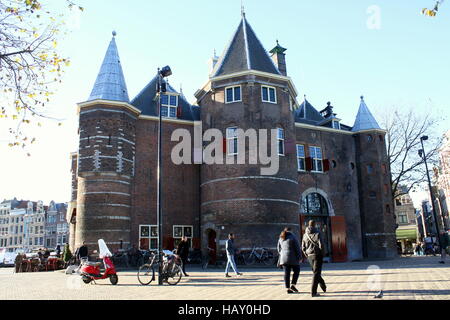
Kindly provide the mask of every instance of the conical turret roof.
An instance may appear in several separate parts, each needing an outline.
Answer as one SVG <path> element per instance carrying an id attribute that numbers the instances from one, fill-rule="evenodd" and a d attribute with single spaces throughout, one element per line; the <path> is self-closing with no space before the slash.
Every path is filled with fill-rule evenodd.
<path id="1" fill-rule="evenodd" d="M 105 56 L 95 83 L 92 91 L 88 100 L 89 101 L 100 99 L 105 100 L 119 101 L 129 103 L 129 98 L 124 76 L 119 57 L 117 46 L 115 40 L 115 32 L 113 32 L 113 37 L 110 43 Z"/>
<path id="2" fill-rule="evenodd" d="M 374 117 L 371 113 L 364 100 L 364 97 L 361 97 L 361 102 L 357 116 L 352 131 L 354 132 L 363 131 L 361 130 L 381 129 Z"/>
<path id="3" fill-rule="evenodd" d="M 243 71 L 252 70 L 260 71 L 280 75 L 278 68 L 277 68 L 246 19 L 245 14 L 243 14 L 242 19 L 228 46 L 220 58 L 212 72 L 210 77 L 216 77 Z"/>

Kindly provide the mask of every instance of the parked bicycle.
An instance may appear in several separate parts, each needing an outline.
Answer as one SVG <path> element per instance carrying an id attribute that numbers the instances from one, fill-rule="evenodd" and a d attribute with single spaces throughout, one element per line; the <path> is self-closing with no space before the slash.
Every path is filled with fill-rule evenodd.
<path id="1" fill-rule="evenodd" d="M 269 250 L 265 248 L 257 248 L 254 246 L 250 252 L 246 255 L 245 260 L 246 264 L 251 265 L 255 264 L 256 263 L 262 263 L 266 265 L 273 265 L 274 263 L 275 257 L 273 253 Z"/>
<path id="2" fill-rule="evenodd" d="M 164 282 L 168 283 L 170 285 L 175 285 L 179 283 L 182 277 L 181 259 L 176 255 L 169 251 L 163 251 L 162 271 L 161 276 Z M 159 260 L 159 254 L 157 253 L 153 253 L 148 263 L 145 264 L 140 267 L 138 273 L 138 278 L 139 282 L 143 285 L 149 285 L 155 278 L 155 268 L 159 268 L 160 261 Z"/>

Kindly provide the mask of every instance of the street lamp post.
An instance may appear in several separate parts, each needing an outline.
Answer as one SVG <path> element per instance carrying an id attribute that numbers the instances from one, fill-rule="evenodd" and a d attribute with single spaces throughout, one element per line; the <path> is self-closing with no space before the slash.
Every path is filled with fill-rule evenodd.
<path id="1" fill-rule="evenodd" d="M 163 121 L 162 123 L 161 100 L 161 92 L 166 92 L 166 85 L 163 78 L 170 76 L 172 72 L 169 66 L 167 66 L 161 69 L 158 68 L 157 75 L 158 79 L 157 86 L 157 107 L 159 116 L 158 135 L 158 158 L 157 181 L 157 214 L 158 236 L 158 248 L 159 262 L 158 277 L 158 285 L 163 285 L 162 272 L 162 244 L 163 240 L 162 233 L 163 232 L 162 227 L 163 223 L 162 219 L 163 215 L 162 208 L 162 129 Z"/>
<path id="2" fill-rule="evenodd" d="M 422 148 L 423 149 L 419 150 L 419 154 L 424 161 L 428 182 L 429 189 L 431 198 L 431 203 L 434 219 L 436 232 L 437 234 L 438 244 L 440 251 L 442 251 L 440 234 L 439 227 L 436 210 L 435 207 L 435 200 L 434 195 L 432 189 L 431 181 L 428 168 L 425 150 L 424 151 L 424 146 L 423 141 L 427 141 L 428 140 L 428 136 L 422 136 L 420 139 Z"/>

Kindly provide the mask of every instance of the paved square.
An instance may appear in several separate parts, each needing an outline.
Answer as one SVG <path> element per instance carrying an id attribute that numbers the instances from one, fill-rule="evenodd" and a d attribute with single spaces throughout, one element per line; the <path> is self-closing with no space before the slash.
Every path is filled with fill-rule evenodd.
<path id="1" fill-rule="evenodd" d="M 270 300 L 351 299 L 374 299 L 380 279 L 384 292 L 383 300 L 413 299 L 420 300 L 439 300 L 450 299 L 450 260 L 445 264 L 438 264 L 439 257 L 408 257 L 390 261 L 360 262 L 333 264 L 324 264 L 323 276 L 328 285 L 328 292 L 319 298 L 311 298 L 309 292 L 312 273 L 308 265 L 302 265 L 298 287 L 300 294 L 288 295 L 283 286 L 283 272 L 277 269 L 260 269 L 242 268 L 243 276 L 239 278 L 224 278 L 223 269 L 211 269 L 204 271 L 198 268 L 188 268 L 189 278 L 183 278 L 177 286 L 168 286 L 158 287 L 154 282 L 149 286 L 140 286 L 135 271 L 119 272 L 119 284 L 113 287 L 108 280 L 97 281 L 96 285 L 82 283 L 79 276 L 69 276 L 60 271 L 52 272 L 12 274 L 12 268 L 0 268 L 0 300 L 21 299 L 60 300 L 75 299 L 98 300 L 133 300 L 137 299 L 156 300 Z M 379 266 L 380 271 L 367 271 L 372 264 Z"/>

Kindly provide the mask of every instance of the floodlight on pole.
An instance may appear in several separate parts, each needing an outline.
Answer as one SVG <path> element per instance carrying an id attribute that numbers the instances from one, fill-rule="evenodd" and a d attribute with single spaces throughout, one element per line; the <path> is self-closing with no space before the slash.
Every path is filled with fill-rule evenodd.
<path id="1" fill-rule="evenodd" d="M 158 133 L 158 157 L 157 180 L 157 214 L 158 236 L 158 254 L 159 258 L 158 281 L 158 285 L 163 285 L 162 272 L 162 249 L 163 235 L 162 237 L 163 229 L 163 221 L 162 198 L 162 133 L 162 129 L 163 121 L 162 123 L 161 100 L 161 92 L 166 92 L 166 83 L 164 82 L 164 78 L 173 75 L 170 66 L 166 66 L 161 69 L 158 68 L 157 75 L 158 79 L 157 90 L 156 97 L 157 95 L 157 106 L 159 118 Z"/>

